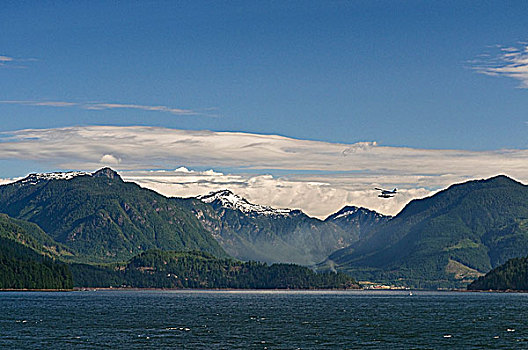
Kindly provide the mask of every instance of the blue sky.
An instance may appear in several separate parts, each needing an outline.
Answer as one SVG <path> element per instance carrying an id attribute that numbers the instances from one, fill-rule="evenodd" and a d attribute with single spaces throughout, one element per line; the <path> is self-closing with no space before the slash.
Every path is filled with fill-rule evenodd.
<path id="1" fill-rule="evenodd" d="M 141 1 L 119 2 L 102 1 L 4 2 L 0 17 L 0 132 L 16 132 L 26 128 L 53 129 L 67 127 L 116 126 L 149 126 L 191 131 L 202 130 L 281 135 L 299 140 L 346 144 L 370 142 L 393 147 L 396 156 L 400 148 L 493 152 L 504 149 L 525 150 L 528 146 L 528 90 L 523 86 L 528 80 L 524 52 L 528 38 L 527 3 L 523 1 L 458 1 L 231 1 L 227 2 L 175 1 Z M 22 176 L 28 172 L 94 166 L 94 162 L 54 162 L 52 156 L 36 158 L 19 153 L 15 156 L 0 156 L 0 177 Z M 235 173 L 261 168 L 258 158 L 253 164 L 246 166 L 222 164 L 213 160 L 183 164 L 180 157 L 151 166 L 176 169 L 179 165 L 201 170 L 212 168 Z M 316 173 L 318 167 L 288 169 L 279 165 L 260 174 Z M 127 157 L 108 153 L 102 145 L 98 158 L 112 154 L 116 168 L 134 170 Z M 457 173 L 459 179 L 482 175 L 447 169 L 445 173 L 414 169 L 405 175 L 429 174 L 442 175 Z M 335 167 L 327 171 L 361 171 L 384 175 L 384 171 L 372 166 L 355 169 Z M 521 165 L 512 165 L 511 172 L 524 179 Z M 371 182 L 398 184 L 398 180 L 385 179 Z M 17 141 L 9 145 L 10 149 L 18 147 Z M 518 56 L 503 56 L 512 51 Z M 523 161 L 524 154 L 515 156 Z"/>
<path id="2" fill-rule="evenodd" d="M 526 38 L 528 26 L 525 16 L 528 5 L 524 2 L 505 2 L 440 1 L 266 2 L 96 2 L 9 2 L 0 13 L 1 49 L 4 56 L 37 59 L 25 63 L 26 69 L 1 69 L 0 85 L 3 100 L 22 100 L 123 103 L 170 106 L 194 110 L 219 117 L 189 116 L 185 117 L 150 112 L 125 110 L 100 112 L 0 105 L 0 111 L 6 120 L 0 127 L 4 130 L 37 127 L 96 124 L 126 125 L 135 124 L 167 126 L 176 128 L 242 131 L 285 135 L 298 138 L 340 142 L 377 141 L 384 144 L 431 148 L 489 149 L 527 146 L 526 131 L 527 91 L 516 89 L 517 81 L 496 79 L 474 73 L 467 62 L 488 51 L 492 45 L 513 45 Z"/>

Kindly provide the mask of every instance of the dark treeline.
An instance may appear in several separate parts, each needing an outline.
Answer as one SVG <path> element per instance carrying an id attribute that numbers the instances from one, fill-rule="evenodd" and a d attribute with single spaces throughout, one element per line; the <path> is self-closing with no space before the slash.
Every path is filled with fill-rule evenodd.
<path id="1" fill-rule="evenodd" d="M 523 258 L 515 258 L 508 261 L 504 264 L 492 270 L 484 276 L 480 277 L 468 286 L 468 290 L 511 290 L 528 291 L 528 257 Z"/>
<path id="2" fill-rule="evenodd" d="M 140 288 L 204 288 L 267 289 L 331 289 L 358 288 L 357 283 L 350 277 L 341 273 L 317 273 L 305 267 L 289 264 L 274 264 L 270 266 L 266 264 L 255 262 L 244 262 L 228 259 L 218 259 L 209 254 L 201 252 L 181 252 L 150 250 L 135 257 L 125 266 L 117 266 L 100 267 L 78 264 L 71 266 L 76 287 L 109 287 L 126 286 Z"/>
<path id="3" fill-rule="evenodd" d="M 31 249 L 12 240 L 0 237 L 0 276 L 0 289 L 71 289 L 73 285 L 72 275 L 67 265 L 62 263 L 58 263 L 48 258 L 37 253 Z"/>

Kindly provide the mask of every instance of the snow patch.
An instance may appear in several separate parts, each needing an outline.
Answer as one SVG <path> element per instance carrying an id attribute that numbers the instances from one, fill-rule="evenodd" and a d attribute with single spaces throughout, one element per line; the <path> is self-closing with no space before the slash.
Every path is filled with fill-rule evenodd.
<path id="1" fill-rule="evenodd" d="M 43 181 L 58 180 L 69 180 L 78 176 L 92 176 L 92 174 L 87 172 L 75 171 L 70 172 L 63 172 L 41 173 L 34 173 L 29 175 L 23 179 L 16 182 L 20 184 L 24 184 L 35 185 Z"/>
<path id="2" fill-rule="evenodd" d="M 340 214 L 333 218 L 336 219 L 349 216 L 350 215 L 352 215 L 358 212 L 359 210 L 359 208 L 355 207 L 354 209 L 350 210 L 348 210 Z"/>
<path id="3" fill-rule="evenodd" d="M 347 206 L 342 209 L 336 213 L 330 216 L 331 219 L 334 220 L 341 218 L 345 218 L 350 216 L 357 215 L 361 213 L 368 214 L 372 213 L 375 217 L 376 219 L 380 219 L 386 216 L 384 215 L 366 208 L 351 206 Z"/>

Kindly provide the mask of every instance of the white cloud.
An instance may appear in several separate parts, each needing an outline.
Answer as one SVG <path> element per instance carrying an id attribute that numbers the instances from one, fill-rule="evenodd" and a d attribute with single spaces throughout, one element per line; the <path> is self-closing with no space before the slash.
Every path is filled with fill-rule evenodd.
<path id="1" fill-rule="evenodd" d="M 121 161 L 121 160 L 110 154 L 106 154 L 102 156 L 100 160 L 100 163 L 108 165 L 118 165 Z"/>
<path id="2" fill-rule="evenodd" d="M 183 165 L 192 167 L 233 168 L 240 172 L 249 170 L 278 169 L 293 172 L 353 172 L 363 176 L 370 174 L 387 176 L 416 175 L 446 175 L 451 174 L 472 176 L 476 174 L 493 175 L 504 171 L 524 176 L 528 170 L 528 150 L 467 151 L 463 150 L 435 150 L 380 146 L 371 142 L 367 148 L 364 143 L 354 144 L 343 144 L 294 139 L 275 135 L 262 135 L 245 133 L 180 130 L 157 127 L 139 127 L 89 126 L 51 129 L 30 129 L 0 134 L 0 157 L 7 159 L 30 159 L 46 161 L 65 168 L 92 168 L 106 153 L 121 159 L 121 169 L 162 169 L 175 168 Z"/>
<path id="3" fill-rule="evenodd" d="M 213 116 L 213 115 L 201 113 L 188 109 L 182 109 L 159 105 L 155 106 L 133 104 L 113 103 L 101 103 L 97 102 L 91 103 L 83 103 L 64 101 L 43 101 L 21 100 L 4 100 L 0 102 L 2 104 L 10 104 L 32 106 L 59 107 L 75 107 L 87 110 L 97 110 L 120 109 L 132 109 L 157 112 L 163 112 L 178 115 L 190 115 Z"/>
<path id="4" fill-rule="evenodd" d="M 484 178 L 504 173 L 526 183 L 528 179 L 528 150 L 520 149 L 488 151 L 434 150 L 382 146 L 374 142 L 362 142 L 354 144 L 343 144 L 294 139 L 280 136 L 230 132 L 192 131 L 153 127 L 130 127 L 89 126 L 52 129 L 32 129 L 0 134 L 0 159 L 15 159 L 32 160 L 50 167 L 65 169 L 95 170 L 107 162 L 121 172 L 125 178 L 168 195 L 192 196 L 227 187 L 259 204 L 299 208 L 311 215 L 322 217 L 348 204 L 365 206 L 389 214 L 395 214 L 411 199 L 430 194 L 453 183 L 478 178 Z M 374 187 L 400 188 L 401 193 L 392 199 L 379 199 Z M 177 169 L 172 171 L 139 171 L 143 169 Z M 214 170 L 200 171 L 191 169 L 229 169 L 221 173 Z"/>
<path id="5" fill-rule="evenodd" d="M 184 167 L 180 167 L 175 170 L 173 171 L 175 172 L 190 173 L 195 171 L 192 171 Z"/>
<path id="6" fill-rule="evenodd" d="M 475 70 L 480 73 L 493 76 L 503 76 L 512 78 L 520 81 L 520 88 L 528 88 L 528 47 L 525 42 L 519 47 L 504 47 L 498 46 L 500 53 L 493 58 L 490 56 L 480 56 L 484 59 L 473 61 Z"/>

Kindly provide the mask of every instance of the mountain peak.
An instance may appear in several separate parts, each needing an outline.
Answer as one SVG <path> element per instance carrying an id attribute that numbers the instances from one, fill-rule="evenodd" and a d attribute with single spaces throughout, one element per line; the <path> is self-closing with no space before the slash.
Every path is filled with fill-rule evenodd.
<path id="1" fill-rule="evenodd" d="M 335 213 L 328 216 L 326 220 L 333 220 L 342 218 L 355 216 L 360 215 L 373 215 L 380 218 L 386 216 L 375 211 L 371 210 L 367 208 L 352 206 L 346 206 L 341 209 Z"/>
<path id="2" fill-rule="evenodd" d="M 521 185 L 523 184 L 506 175 L 502 174 L 500 174 L 487 179 L 481 180 L 484 183 L 489 183 L 505 185 L 508 184 L 514 184 Z"/>
<path id="3" fill-rule="evenodd" d="M 235 203 L 242 200 L 247 202 L 245 199 L 235 194 L 231 191 L 227 189 L 222 189 L 224 190 L 212 191 L 205 195 L 201 195 L 197 197 L 196 198 L 206 203 L 211 203 L 215 201 L 216 200 L 221 200 L 226 202 Z"/>
<path id="4" fill-rule="evenodd" d="M 361 209 L 365 209 L 355 206 L 348 205 L 346 206 L 345 206 L 337 212 L 336 213 L 336 214 L 353 213 L 354 213 L 360 210 Z"/>
<path id="5" fill-rule="evenodd" d="M 249 201 L 227 189 L 217 191 L 213 191 L 208 194 L 195 197 L 205 203 L 217 203 L 226 208 L 240 211 L 247 214 L 256 214 L 273 215 L 277 216 L 282 215 L 288 215 L 297 210 L 285 209 L 277 209 L 267 206 L 250 203 Z"/>
<path id="6" fill-rule="evenodd" d="M 94 177 L 106 177 L 110 179 L 117 179 L 122 180 L 120 176 L 117 172 L 112 169 L 108 167 L 106 167 L 98 170 L 91 175 Z"/>
<path id="7" fill-rule="evenodd" d="M 486 191 L 492 189 L 504 189 L 502 190 L 513 189 L 516 191 L 521 190 L 527 186 L 503 174 L 501 174 L 489 178 L 470 180 L 464 182 L 452 184 L 447 188 L 440 191 L 428 197 L 412 199 L 395 217 L 403 218 L 414 215 L 420 212 L 424 212 L 428 210 L 433 210 L 437 211 L 441 208 L 447 208 L 463 198 L 476 192 L 481 191 Z"/>
<path id="8" fill-rule="evenodd" d="M 485 179 L 471 180 L 464 182 L 451 185 L 448 189 L 457 188 L 465 188 L 467 189 L 484 188 L 502 186 L 526 186 L 521 183 L 505 175 L 501 174 Z"/>
<path id="9" fill-rule="evenodd" d="M 106 167 L 99 170 L 93 173 L 81 171 L 56 172 L 44 173 L 34 173 L 30 174 L 24 178 L 16 182 L 17 184 L 28 185 L 35 185 L 46 181 L 57 180 L 70 180 L 76 177 L 82 176 L 97 177 L 106 177 L 110 179 L 117 179 L 122 180 L 118 173 L 110 168 Z"/>

